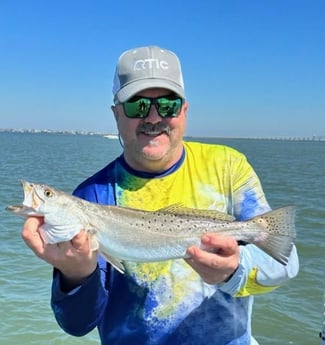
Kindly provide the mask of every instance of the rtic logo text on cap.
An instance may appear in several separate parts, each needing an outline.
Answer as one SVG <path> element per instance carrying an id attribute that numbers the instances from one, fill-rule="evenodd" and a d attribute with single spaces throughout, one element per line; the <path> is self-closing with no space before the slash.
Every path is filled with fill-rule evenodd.
<path id="1" fill-rule="evenodd" d="M 156 68 L 157 69 L 168 69 L 168 62 L 163 60 L 156 59 L 150 58 L 152 59 L 146 59 L 136 60 L 134 64 L 134 70 L 143 70 Z"/>

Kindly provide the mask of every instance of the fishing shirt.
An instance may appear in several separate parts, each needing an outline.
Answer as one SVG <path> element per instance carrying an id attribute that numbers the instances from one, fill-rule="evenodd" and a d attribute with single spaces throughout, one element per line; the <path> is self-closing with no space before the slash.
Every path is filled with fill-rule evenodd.
<path id="1" fill-rule="evenodd" d="M 251 314 L 254 295 L 270 291 L 297 274 L 298 260 L 294 246 L 288 266 L 281 265 L 254 245 L 240 246 L 240 264 L 234 275 L 225 283 L 214 285 L 207 284 L 200 277 L 183 259 L 179 259 L 154 263 L 143 263 L 125 262 L 125 275 L 119 272 L 99 256 L 97 270 L 80 285 L 68 293 L 61 291 L 61 275 L 58 270 L 54 270 L 51 305 L 58 323 L 67 333 L 78 336 L 86 334 L 96 327 L 103 345 L 234 345 L 245 345 L 252 344 L 251 331 Z M 117 205 L 152 211 L 176 204 L 191 208 L 222 211 L 234 216 L 238 220 L 246 220 L 270 210 L 259 180 L 245 156 L 230 147 L 190 142 L 185 142 L 182 156 L 176 164 L 166 171 L 158 174 L 136 171 L 127 165 L 122 155 L 77 187 L 73 195 L 95 203 L 111 205 Z"/>

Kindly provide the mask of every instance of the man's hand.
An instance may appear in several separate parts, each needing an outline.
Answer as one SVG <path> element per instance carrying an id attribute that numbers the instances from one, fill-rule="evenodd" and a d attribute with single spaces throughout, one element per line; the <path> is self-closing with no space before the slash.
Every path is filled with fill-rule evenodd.
<path id="1" fill-rule="evenodd" d="M 46 244 L 43 240 L 40 234 L 39 229 L 44 222 L 43 218 L 39 217 L 29 217 L 25 223 L 22 232 L 22 237 L 25 242 L 37 256 L 61 271 L 65 281 L 65 285 L 70 287 L 77 286 L 95 270 L 97 265 L 97 253 L 90 250 L 90 242 L 87 232 L 81 231 L 70 241 L 53 244 Z"/>
<path id="2" fill-rule="evenodd" d="M 236 270 L 239 264 L 239 248 L 236 240 L 227 236 L 221 236 L 213 234 L 207 234 L 202 236 L 201 240 L 202 246 L 207 249 L 203 250 L 194 246 L 188 248 L 187 253 L 191 256 L 186 261 L 201 277 L 207 284 L 217 284 L 228 280 Z"/>

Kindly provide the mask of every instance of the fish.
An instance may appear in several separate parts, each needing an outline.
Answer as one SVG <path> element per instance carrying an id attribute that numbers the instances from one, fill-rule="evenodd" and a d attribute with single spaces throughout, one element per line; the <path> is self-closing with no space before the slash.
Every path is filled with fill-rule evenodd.
<path id="1" fill-rule="evenodd" d="M 156 262 L 189 257 L 186 250 L 190 246 L 197 246 L 203 248 L 201 244 L 201 235 L 208 233 L 213 233 L 231 236 L 236 239 L 239 243 L 252 244 L 258 247 L 283 265 L 287 265 L 296 236 L 295 223 L 295 206 L 282 207 L 244 221 L 238 221 L 231 215 L 214 210 L 205 210 L 189 208 L 180 204 L 176 204 L 154 211 L 148 211 L 114 205 L 102 205 L 90 202 L 43 184 L 21 181 L 24 193 L 24 199 L 21 205 L 6 206 L 6 210 L 23 217 L 35 216 L 44 217 L 44 224 L 40 227 L 39 232 L 45 243 L 52 244 L 69 241 L 82 230 L 86 231 L 89 235 L 91 250 L 96 250 L 114 267 L 122 273 L 125 271 L 124 263 L 128 261 L 135 262 Z"/>

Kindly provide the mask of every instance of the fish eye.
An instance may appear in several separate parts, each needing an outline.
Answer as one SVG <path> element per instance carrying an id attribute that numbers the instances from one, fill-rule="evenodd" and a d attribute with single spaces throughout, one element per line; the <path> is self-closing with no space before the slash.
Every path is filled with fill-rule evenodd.
<path id="1" fill-rule="evenodd" d="M 52 197 L 53 196 L 53 192 L 49 189 L 45 189 L 44 191 L 44 195 L 47 197 Z"/>

